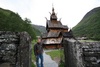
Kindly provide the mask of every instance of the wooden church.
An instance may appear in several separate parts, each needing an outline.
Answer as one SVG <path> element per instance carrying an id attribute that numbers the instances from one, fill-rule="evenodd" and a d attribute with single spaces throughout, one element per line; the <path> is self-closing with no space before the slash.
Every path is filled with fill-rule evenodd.
<path id="1" fill-rule="evenodd" d="M 47 33 L 45 33 L 42 35 L 42 39 L 44 47 L 48 49 L 49 48 L 61 48 L 62 46 L 62 40 L 63 38 L 62 33 L 64 32 L 68 32 L 68 27 L 64 25 L 62 25 L 61 21 L 59 21 L 58 22 L 57 17 L 55 13 L 54 8 L 52 8 L 52 12 L 50 16 L 50 20 L 47 19 L 46 22 L 46 27 Z"/>

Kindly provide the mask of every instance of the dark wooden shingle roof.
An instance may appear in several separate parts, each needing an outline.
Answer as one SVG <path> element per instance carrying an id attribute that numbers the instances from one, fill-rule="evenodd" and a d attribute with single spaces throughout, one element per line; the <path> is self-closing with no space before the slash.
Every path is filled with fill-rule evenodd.
<path id="1" fill-rule="evenodd" d="M 59 37 L 59 36 L 61 32 L 59 31 L 50 31 L 47 36 L 48 37 Z"/>
<path id="2" fill-rule="evenodd" d="M 42 38 L 47 38 L 48 33 L 47 35 L 47 33 L 43 33 L 42 36 Z"/>
<path id="3" fill-rule="evenodd" d="M 68 26 L 67 25 L 63 25 L 62 29 L 63 28 L 64 29 L 68 29 Z"/>
<path id="4" fill-rule="evenodd" d="M 62 26 L 61 22 L 58 22 L 54 23 L 49 20 L 47 22 L 49 28 L 62 28 Z"/>
<path id="5" fill-rule="evenodd" d="M 63 37 L 64 37 L 67 38 L 65 37 L 69 38 L 73 38 L 73 34 L 71 30 L 68 32 L 63 32 Z"/>
<path id="6" fill-rule="evenodd" d="M 68 29 L 68 27 L 63 25 L 62 24 L 60 21 L 54 22 L 49 21 L 51 20 L 47 20 L 47 24 L 48 28 L 59 28 L 64 29 Z"/>

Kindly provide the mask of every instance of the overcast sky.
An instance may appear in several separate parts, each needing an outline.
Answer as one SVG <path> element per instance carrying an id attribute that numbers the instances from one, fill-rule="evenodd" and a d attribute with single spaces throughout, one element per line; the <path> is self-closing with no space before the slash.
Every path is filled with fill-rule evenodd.
<path id="1" fill-rule="evenodd" d="M 0 0 L 0 7 L 6 9 L 8 9 L 14 12 L 19 14 L 23 19 L 27 17 L 28 18 L 32 21 L 32 24 L 42 25 L 44 26 L 46 25 L 46 21 L 45 17 L 47 17 L 49 20 L 50 14 L 48 13 L 52 11 L 52 3 L 55 9 L 55 13 L 57 13 L 58 19 L 58 21 L 61 17 L 62 18 L 61 22 L 63 23 L 61 24 L 68 25 L 68 27 L 72 28 L 73 27 L 78 23 L 80 22 L 80 21 L 87 12 L 96 7 L 99 7 L 100 5 L 100 0 Z"/>

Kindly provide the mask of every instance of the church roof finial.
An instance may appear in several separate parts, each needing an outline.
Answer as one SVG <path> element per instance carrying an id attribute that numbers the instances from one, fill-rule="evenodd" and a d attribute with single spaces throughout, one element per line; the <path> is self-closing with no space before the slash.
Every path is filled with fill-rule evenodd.
<path id="1" fill-rule="evenodd" d="M 54 9 L 54 5 L 52 3 L 52 13 L 55 14 Z"/>
<path id="2" fill-rule="evenodd" d="M 55 14 L 53 4 L 52 5 L 52 13 L 50 17 L 51 20 L 55 19 L 56 20 L 57 20 L 57 16 Z"/>
<path id="3" fill-rule="evenodd" d="M 54 12 L 54 7 L 52 7 L 52 12 Z"/>

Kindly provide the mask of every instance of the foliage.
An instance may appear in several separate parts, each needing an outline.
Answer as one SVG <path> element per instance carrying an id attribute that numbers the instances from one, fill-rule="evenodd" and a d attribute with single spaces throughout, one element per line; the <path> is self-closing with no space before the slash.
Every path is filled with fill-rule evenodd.
<path id="1" fill-rule="evenodd" d="M 81 23 L 79 23 L 72 29 L 75 36 L 79 37 L 83 37 L 84 36 L 90 38 L 88 39 L 100 40 L 100 7 L 96 8 L 95 8 L 86 14 L 82 20 L 79 22 Z"/>
<path id="2" fill-rule="evenodd" d="M 33 40 L 32 43 L 32 61 L 35 61 L 36 59 L 34 53 L 34 45 L 36 42 L 36 40 Z M 35 63 L 32 63 L 32 67 L 37 67 L 33 64 Z"/>
<path id="3" fill-rule="evenodd" d="M 32 67 L 35 67 L 34 63 L 32 63 Z"/>
<path id="4" fill-rule="evenodd" d="M 42 33 L 45 33 L 46 32 L 46 28 L 44 26 L 36 25 L 33 24 L 33 27 L 37 29 Z"/>
<path id="5" fill-rule="evenodd" d="M 59 67 L 64 67 L 64 62 L 60 62 L 60 63 Z"/>
<path id="6" fill-rule="evenodd" d="M 35 28 L 36 27 L 32 25 L 33 28 L 36 34 L 36 36 L 41 36 L 41 33 L 39 29 Z"/>
<path id="7" fill-rule="evenodd" d="M 34 50 L 34 44 L 36 44 L 36 40 L 33 40 L 32 43 L 32 60 L 37 60 L 35 59 Z"/>
<path id="8" fill-rule="evenodd" d="M 32 27 L 31 22 L 29 19 L 25 18 L 25 20 L 21 20 L 23 19 L 19 16 L 20 15 L 9 10 L 7 10 L 0 8 L 0 31 L 9 31 L 20 32 L 25 31 L 29 33 L 32 38 L 36 38 L 36 33 L 38 30 Z"/>

